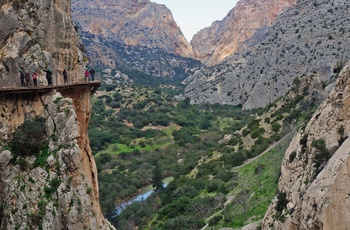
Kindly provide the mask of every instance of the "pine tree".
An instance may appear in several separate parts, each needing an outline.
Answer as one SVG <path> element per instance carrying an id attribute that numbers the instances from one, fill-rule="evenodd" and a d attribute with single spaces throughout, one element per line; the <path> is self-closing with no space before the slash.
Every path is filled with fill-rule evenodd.
<path id="1" fill-rule="evenodd" d="M 154 167 L 153 176 L 152 180 L 153 178 L 153 187 L 155 187 L 155 191 L 157 192 L 163 189 L 164 188 L 162 180 L 162 176 L 161 169 L 159 166 L 158 161 L 156 161 Z"/>

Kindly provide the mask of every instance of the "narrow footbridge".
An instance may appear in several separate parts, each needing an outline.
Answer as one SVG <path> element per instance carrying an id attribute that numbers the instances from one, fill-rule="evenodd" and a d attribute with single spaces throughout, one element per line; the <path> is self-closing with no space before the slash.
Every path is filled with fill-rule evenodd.
<path id="1" fill-rule="evenodd" d="M 91 81 L 89 82 L 79 82 L 63 84 L 59 84 L 46 86 L 40 86 L 36 87 L 32 86 L 14 87 L 8 87 L 0 88 L 0 95 L 22 94 L 40 94 L 49 92 L 55 90 L 59 90 L 57 91 L 64 90 L 73 90 L 82 87 L 90 87 L 91 91 L 91 93 L 95 93 L 97 89 L 101 86 L 101 82 L 99 81 Z"/>
<path id="2" fill-rule="evenodd" d="M 30 98 L 38 96 L 46 93 L 53 92 L 59 92 L 64 94 L 69 95 L 73 93 L 77 93 L 81 92 L 81 90 L 85 91 L 89 90 L 93 95 L 101 85 L 101 77 L 100 73 L 96 73 L 95 77 L 91 80 L 87 80 L 79 78 L 77 74 L 68 78 L 69 83 L 64 83 L 62 78 L 59 77 L 57 73 L 53 76 L 53 84 L 49 85 L 43 76 L 40 81 L 39 78 L 37 84 L 39 85 L 35 86 L 31 78 L 29 82 L 25 82 L 26 86 L 21 86 L 19 77 L 17 78 L 12 78 L 13 82 L 9 84 L 1 84 L 3 82 L 0 82 L 0 97 L 3 98 L 17 98 L 18 96 L 22 98 Z"/>

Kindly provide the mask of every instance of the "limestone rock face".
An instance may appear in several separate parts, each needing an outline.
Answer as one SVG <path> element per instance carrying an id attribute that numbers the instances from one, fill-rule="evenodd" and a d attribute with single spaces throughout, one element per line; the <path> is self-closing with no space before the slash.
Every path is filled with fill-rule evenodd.
<path id="1" fill-rule="evenodd" d="M 83 55 L 79 47 L 81 43 L 73 26 L 71 18 L 71 4 L 69 0 L 47 1 L 8 1 L 0 0 L 0 24 L 1 28 L 0 39 L 0 76 L 1 86 L 13 87 L 20 86 L 19 69 L 31 73 L 35 71 L 39 74 L 39 82 L 45 81 L 45 73 L 40 70 L 50 68 L 54 75 L 54 83 L 60 83 L 64 80 L 58 75 L 65 67 L 69 72 L 69 76 L 73 81 L 73 77 L 83 73 L 83 64 L 82 66 Z"/>
<path id="2" fill-rule="evenodd" d="M 0 229 L 25 229 L 29 228 L 38 229 L 115 229 L 104 218 L 100 208 L 96 167 L 89 144 L 87 129 L 91 111 L 91 87 L 79 88 L 43 93 L 13 94 L 9 95 L 1 94 L 0 99 L 0 205 Z M 43 1 L 8 1 L 0 0 L 0 87 L 16 87 L 20 86 L 18 70 L 22 69 L 26 72 L 39 71 L 39 82 L 43 81 L 44 77 L 40 70 L 46 68 L 50 68 L 56 77 L 63 68 L 69 70 L 71 79 L 81 73 L 84 66 L 80 43 L 71 20 L 69 0 Z M 21 154 L 17 155 L 5 148 L 9 143 L 16 128 L 25 122 L 38 117 L 44 118 L 47 148 L 43 146 L 40 153 Z M 62 83 L 63 79 L 58 78 L 57 83 Z"/>
<path id="3" fill-rule="evenodd" d="M 212 65 L 220 63 L 223 59 L 236 52 L 242 51 L 247 46 L 244 42 L 250 38 L 256 33 L 263 33 L 281 13 L 289 7 L 296 3 L 296 0 L 240 0 L 237 4 L 222 21 L 216 21 L 209 27 L 205 28 L 200 31 L 192 38 L 191 43 L 194 52 L 195 58 L 203 62 L 208 65 Z"/>
<path id="4" fill-rule="evenodd" d="M 294 138 L 286 152 L 282 165 L 282 174 L 279 180 L 279 191 L 284 192 L 289 203 L 287 204 L 283 213 L 285 219 L 282 223 L 276 215 L 276 210 L 277 198 L 271 204 L 263 222 L 263 229 L 331 229 L 348 229 L 350 222 L 348 217 L 350 214 L 350 203 L 348 196 L 350 189 L 348 185 L 350 182 L 349 176 L 350 162 L 350 141 L 349 137 L 350 125 L 350 65 L 348 64 L 342 71 L 338 80 L 329 96 L 315 113 L 305 129 L 300 131 Z M 324 140 L 324 144 L 320 144 L 320 140 Z"/>
<path id="5" fill-rule="evenodd" d="M 48 155 L 43 157 L 44 152 L 40 154 L 43 162 L 38 165 L 35 155 L 19 156 L 14 161 L 10 151 L 4 150 L 0 151 L 0 174 L 1 178 L 0 199 L 2 204 L 6 204 L 1 210 L 1 229 L 14 229 L 18 227 L 24 230 L 26 226 L 41 227 L 45 229 L 115 229 L 103 217 L 99 203 L 97 171 L 90 147 L 87 131 L 87 127 L 90 116 L 91 102 L 90 88 L 72 90 L 69 94 L 54 93 L 42 95 L 35 98 L 29 99 L 24 96 L 20 96 L 16 99 L 10 96 L 1 97 L 1 108 L 2 114 L 0 121 L 7 129 L 5 133 L 1 133 L 1 148 L 7 143 L 16 127 L 26 120 L 42 117 L 46 119 L 45 125 L 48 136 Z M 56 181 L 57 190 L 49 191 L 54 186 L 52 181 Z"/>
<path id="6" fill-rule="evenodd" d="M 231 55 L 218 65 L 207 67 L 200 70 L 186 80 L 189 84 L 185 90 L 185 96 L 191 98 L 191 103 L 203 103 L 242 104 L 244 109 L 250 109 L 264 106 L 282 96 L 290 89 L 293 79 L 314 72 L 321 76 L 321 80 L 326 81 L 332 77 L 334 70 L 338 64 L 350 58 L 350 27 L 348 21 L 350 10 L 350 2 L 345 0 L 332 1 L 320 0 L 316 1 L 304 0 L 289 8 L 277 18 L 266 34 L 254 42 L 246 49 L 237 54 Z M 254 35 L 248 42 L 255 40 Z"/>
<path id="7" fill-rule="evenodd" d="M 103 37 L 109 41 L 116 41 L 126 45 L 134 46 L 138 45 L 150 48 L 159 48 L 169 53 L 177 54 L 184 57 L 193 57 L 193 52 L 190 45 L 175 22 L 171 13 L 165 6 L 150 2 L 149 0 L 120 0 L 116 1 L 104 0 L 88 1 L 90 0 L 72 0 L 73 18 L 79 25 L 83 31 L 86 31 L 93 35 L 98 35 Z"/>

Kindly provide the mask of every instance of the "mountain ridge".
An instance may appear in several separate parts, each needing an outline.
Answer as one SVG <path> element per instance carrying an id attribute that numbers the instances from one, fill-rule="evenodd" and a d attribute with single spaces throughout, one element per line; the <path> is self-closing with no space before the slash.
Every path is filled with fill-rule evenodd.
<path id="1" fill-rule="evenodd" d="M 238 52 L 246 48 L 247 44 L 244 43 L 253 36 L 257 31 L 266 30 L 284 10 L 295 4 L 297 0 L 268 0 L 270 1 L 262 0 L 256 1 L 240 0 L 233 9 L 230 10 L 223 20 L 213 22 L 211 26 L 204 28 L 195 34 L 190 42 L 194 52 L 195 58 L 201 61 L 207 65 L 213 65 L 218 64 L 231 54 Z"/>
<path id="2" fill-rule="evenodd" d="M 322 74 L 324 82 L 332 77 L 335 67 L 349 58 L 349 33 L 346 14 L 347 16 L 349 9 L 347 1 L 339 1 L 332 3 L 323 0 L 316 4 L 311 1 L 299 1 L 296 5 L 291 7 L 279 16 L 266 35 L 258 39 L 258 43 L 247 48 L 244 52 L 232 55 L 218 65 L 204 68 L 197 72 L 186 80 L 189 84 L 186 88 L 184 96 L 190 97 L 192 103 L 207 103 L 242 104 L 244 109 L 250 109 L 264 106 L 285 94 L 290 89 L 293 79 L 315 71 Z M 334 17 L 336 11 L 338 16 Z"/>

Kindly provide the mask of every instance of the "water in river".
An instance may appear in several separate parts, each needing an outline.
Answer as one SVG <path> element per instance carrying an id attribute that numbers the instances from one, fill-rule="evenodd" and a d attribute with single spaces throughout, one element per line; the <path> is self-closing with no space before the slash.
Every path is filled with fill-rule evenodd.
<path id="1" fill-rule="evenodd" d="M 149 197 L 154 193 L 154 189 L 152 185 L 150 185 L 143 188 L 142 189 L 141 193 L 135 197 L 121 204 L 117 205 L 115 212 L 115 214 L 119 215 L 126 207 L 135 202 L 146 200 Z M 164 179 L 163 182 L 164 187 L 166 187 L 174 178 L 172 177 L 168 177 Z"/>

